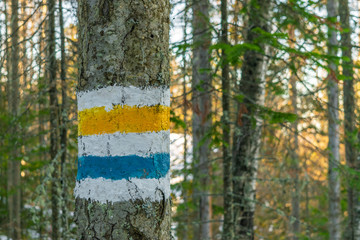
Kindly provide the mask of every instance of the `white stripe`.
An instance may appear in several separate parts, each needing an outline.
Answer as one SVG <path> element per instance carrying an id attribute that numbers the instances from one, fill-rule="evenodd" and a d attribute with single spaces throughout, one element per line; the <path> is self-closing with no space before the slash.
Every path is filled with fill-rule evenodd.
<path id="1" fill-rule="evenodd" d="M 153 202 L 162 200 L 170 198 L 170 171 L 166 177 L 158 179 L 144 179 L 132 178 L 128 180 L 123 179 L 121 180 L 112 180 L 101 178 L 93 179 L 89 178 L 79 181 L 77 181 L 74 192 L 75 196 L 81 198 L 88 199 L 102 203 L 111 202 L 123 202 L 133 200 L 149 200 Z"/>
<path id="2" fill-rule="evenodd" d="M 79 137 L 78 140 L 78 156 L 85 156 L 89 155 L 102 157 L 105 156 L 117 156 L 136 155 L 142 157 L 148 157 L 152 154 L 161 153 L 170 153 L 170 130 L 165 131 L 156 132 L 134 133 L 130 133 L 124 134 L 117 132 L 113 134 L 92 135 Z"/>
<path id="3" fill-rule="evenodd" d="M 156 87 L 140 88 L 132 86 L 128 87 L 118 86 L 110 86 L 95 90 L 79 92 L 77 93 L 78 105 L 78 111 L 95 107 L 100 107 L 104 106 L 107 111 L 112 109 L 114 105 L 143 106 L 152 106 L 160 104 L 166 106 L 170 106 L 170 92 L 169 88 L 165 87 Z"/>

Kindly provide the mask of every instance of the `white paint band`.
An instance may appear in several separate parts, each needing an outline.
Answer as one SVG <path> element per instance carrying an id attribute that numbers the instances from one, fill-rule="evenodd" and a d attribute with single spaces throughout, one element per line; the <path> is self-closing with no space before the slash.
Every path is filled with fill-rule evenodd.
<path id="1" fill-rule="evenodd" d="M 107 156 L 121 156 L 136 155 L 142 157 L 148 157 L 152 154 L 161 153 L 170 153 L 170 130 L 165 131 L 156 132 L 134 133 L 129 133 L 125 134 L 117 132 L 113 134 L 92 135 L 79 137 L 78 140 L 78 156 L 87 156 L 89 155 L 102 157 Z"/>
<path id="2" fill-rule="evenodd" d="M 113 109 L 113 105 L 117 105 L 140 106 L 150 106 L 159 105 L 170 106 L 170 92 L 169 88 L 165 87 L 156 87 L 140 88 L 132 86 L 127 87 L 119 86 L 109 86 L 107 87 L 90 91 L 77 92 L 78 106 L 78 110 L 80 111 L 91 108 L 105 106 L 106 111 Z"/>
<path id="3" fill-rule="evenodd" d="M 112 202 L 120 202 L 140 200 L 149 200 L 154 202 L 169 198 L 171 193 L 170 186 L 170 171 L 166 177 L 158 179 L 144 179 L 132 178 L 128 180 L 123 179 L 121 180 L 112 180 L 101 178 L 92 179 L 88 178 L 77 182 L 74 191 L 75 197 L 93 200 L 101 203 Z"/>

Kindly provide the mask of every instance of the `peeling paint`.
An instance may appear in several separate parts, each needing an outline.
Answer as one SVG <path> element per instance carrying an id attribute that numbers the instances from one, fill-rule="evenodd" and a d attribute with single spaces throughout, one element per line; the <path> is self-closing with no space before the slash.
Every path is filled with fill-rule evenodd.
<path id="1" fill-rule="evenodd" d="M 121 86 L 109 86 L 107 87 L 90 91 L 84 91 L 78 92 L 77 96 L 78 102 L 78 110 L 80 111 L 91 108 L 104 106 L 106 111 L 112 110 L 114 105 L 126 106 L 136 106 L 140 107 L 145 106 L 152 106 L 157 105 L 170 106 L 170 91 L 168 87 L 150 87 L 142 88 L 131 86 L 127 87 Z"/>
<path id="2" fill-rule="evenodd" d="M 91 178 L 103 178 L 115 180 L 134 178 L 155 178 L 157 179 L 165 176 L 168 172 L 170 168 L 170 155 L 167 153 L 160 153 L 145 157 L 140 157 L 135 155 L 102 157 L 94 156 L 83 156 L 78 158 L 78 167 L 77 180 L 79 180 L 90 177 Z"/>
<path id="3" fill-rule="evenodd" d="M 169 153 L 170 133 L 169 129 L 166 131 L 153 132 L 137 133 L 129 133 L 125 134 L 117 132 L 112 134 L 92 135 L 79 137 L 78 142 L 79 157 L 88 155 L 101 156 L 118 156 L 135 155 L 143 157 L 147 157 L 152 154 L 161 153 Z"/>
<path id="4" fill-rule="evenodd" d="M 168 199 L 170 196 L 170 172 L 165 177 L 158 179 L 144 179 L 134 178 L 118 180 L 113 180 L 102 178 L 97 178 L 95 179 L 89 178 L 79 181 L 77 181 L 75 189 L 75 196 L 80 198 L 89 199 L 102 203 L 111 202 L 120 202 L 132 200 L 141 200 L 160 201 L 164 199 Z"/>
<path id="5" fill-rule="evenodd" d="M 170 107 L 159 105 L 148 107 L 150 106 L 136 107 L 138 106 L 115 105 L 112 110 L 106 112 L 105 107 L 97 107 L 83 110 L 78 113 L 79 120 L 78 129 L 79 136 L 98 134 L 121 132 L 125 133 L 134 132 L 140 133 L 140 132 L 168 130 L 170 126 Z"/>

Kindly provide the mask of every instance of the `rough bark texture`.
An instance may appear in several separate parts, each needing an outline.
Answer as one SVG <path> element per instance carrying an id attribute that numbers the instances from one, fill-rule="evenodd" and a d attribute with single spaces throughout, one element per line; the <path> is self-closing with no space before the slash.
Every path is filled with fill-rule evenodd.
<path id="1" fill-rule="evenodd" d="M 232 240 L 234 236 L 233 231 L 233 217 L 232 194 L 232 177 L 231 168 L 232 170 L 231 161 L 230 138 L 230 93 L 229 65 L 227 61 L 225 52 L 222 50 L 222 59 L 223 63 L 222 68 L 222 92 L 223 90 L 222 99 L 223 115 L 222 119 L 223 129 L 223 142 L 224 140 L 223 149 L 223 179 L 224 211 L 223 233 L 222 240 Z M 221 0 L 221 25 L 222 29 L 221 42 L 224 44 L 228 44 L 228 19 L 227 0 Z"/>
<path id="2" fill-rule="evenodd" d="M 78 8 L 80 48 L 79 90 L 91 90 L 111 85 L 147 87 L 148 86 L 169 86 L 169 61 L 168 52 L 170 3 L 166 0 L 153 1 L 149 0 L 124 0 L 120 1 L 104 0 L 96 0 L 92 1 L 80 0 Z M 159 202 L 143 201 L 137 200 L 126 202 L 119 202 L 102 204 L 98 202 L 76 198 L 76 221 L 78 225 L 78 239 L 116 239 L 151 240 L 155 239 L 166 240 L 170 239 L 170 199 L 165 199 Z"/>
<path id="3" fill-rule="evenodd" d="M 18 0 L 11 0 L 11 50 L 9 62 L 10 69 L 9 80 L 9 99 L 8 103 L 9 107 L 9 111 L 12 117 L 15 122 L 12 126 L 11 131 L 12 138 L 11 139 L 11 153 L 8 162 L 8 169 L 7 180 L 9 220 L 9 232 L 10 238 L 17 240 L 21 240 L 21 207 L 20 170 L 19 149 L 21 148 L 18 143 L 17 135 L 18 129 L 17 124 L 19 101 L 20 94 L 19 93 L 19 74 L 18 70 L 19 64 L 19 48 L 18 41 L 19 37 L 18 26 L 18 11 L 19 5 Z"/>
<path id="4" fill-rule="evenodd" d="M 291 200 L 292 207 L 291 212 L 291 217 L 290 221 L 291 229 L 291 238 L 294 240 L 298 240 L 300 232 L 300 197 L 299 174 L 300 169 L 299 166 L 299 159 L 298 150 L 299 146 L 298 139 L 298 122 L 297 120 L 292 123 L 291 129 L 291 133 L 292 132 L 290 141 L 291 143 L 289 156 L 291 157 L 290 162 L 290 170 L 291 176 L 293 180 L 293 186 Z M 297 95 L 298 97 L 296 82 L 297 84 L 297 79 L 296 72 L 292 71 L 290 78 L 290 94 L 292 110 L 294 114 L 298 114 L 297 99 Z M 295 30 L 294 26 L 290 26 L 289 33 L 289 44 L 291 48 L 295 48 Z M 292 53 L 292 60 L 294 63 L 295 70 L 299 69 L 299 64 L 295 58 L 296 56 Z"/>
<path id="5" fill-rule="evenodd" d="M 158 1 L 155 3 L 151 1 L 127 0 L 120 1 L 104 0 L 95 0 L 88 3 L 84 1 L 80 1 L 78 14 L 82 25 L 79 34 L 81 38 L 80 69 L 79 89 L 84 90 L 89 90 L 104 86 L 119 84 L 123 86 L 158 86 L 167 85 L 169 80 L 168 61 L 168 45 L 167 41 L 169 26 L 169 3 L 165 0 Z"/>
<path id="6" fill-rule="evenodd" d="M 254 239 L 255 187 L 256 183 L 257 161 L 260 139 L 261 127 L 262 123 L 258 116 L 258 112 L 259 106 L 263 105 L 264 100 L 265 75 L 267 67 L 267 59 L 263 54 L 249 50 L 245 52 L 242 68 L 242 75 L 239 88 L 240 93 L 244 95 L 244 100 L 239 106 L 237 124 L 234 134 L 233 162 L 234 166 L 233 178 L 234 198 L 234 220 L 235 236 L 239 239 Z M 248 22 L 246 30 L 245 42 L 258 44 L 266 55 L 268 52 L 268 48 L 264 42 L 255 42 L 260 35 L 252 29 L 259 28 L 267 32 L 270 32 L 269 22 L 271 9 L 271 2 L 266 0 L 259 1 L 251 1 L 248 6 Z"/>
<path id="7" fill-rule="evenodd" d="M 50 151 L 51 163 L 53 167 L 52 175 L 51 192 L 52 225 L 52 239 L 56 240 L 60 238 L 60 192 L 59 178 L 58 149 L 58 133 L 57 135 L 58 127 L 58 103 L 57 99 L 56 78 L 56 57 L 55 48 L 56 44 L 55 39 L 55 0 L 47 0 L 48 18 L 48 37 L 47 41 L 48 53 L 48 66 L 49 79 L 50 119 Z"/>
<path id="8" fill-rule="evenodd" d="M 342 73 L 345 78 L 343 84 L 344 112 L 345 148 L 346 160 L 348 167 L 355 170 L 359 170 L 359 164 L 357 158 L 358 154 L 356 150 L 356 141 L 355 134 L 356 128 L 355 121 L 356 117 L 355 112 L 356 105 L 355 101 L 354 84 L 354 76 L 352 54 L 352 50 L 351 35 L 353 31 L 350 25 L 350 19 L 349 4 L 348 0 L 339 0 L 339 13 L 342 32 L 341 33 L 341 40 L 342 54 L 343 58 L 347 58 L 348 60 L 343 59 L 342 66 Z M 358 180 L 351 176 L 348 183 L 348 228 L 344 235 L 347 239 L 351 240 L 360 239 L 360 214 L 359 193 L 356 189 L 354 182 Z"/>
<path id="9" fill-rule="evenodd" d="M 329 60 L 328 66 L 329 66 L 328 84 L 327 88 L 328 96 L 328 133 L 329 143 L 328 141 L 329 157 L 328 159 L 329 163 L 328 175 L 329 183 L 329 232 L 330 240 L 336 240 L 340 239 L 340 225 L 341 221 L 340 216 L 340 181 L 338 169 L 335 169 L 339 167 L 339 146 L 340 142 L 339 135 L 339 115 L 338 111 L 339 107 L 339 90 L 336 76 L 338 72 L 337 66 L 333 61 Z M 338 46 L 336 26 L 330 24 L 328 32 L 328 54 L 331 56 L 337 56 L 337 44 Z M 328 0 L 326 5 L 329 19 L 330 17 L 333 22 L 338 14 L 337 0 Z"/>
<path id="10" fill-rule="evenodd" d="M 211 127 L 211 72 L 209 48 L 211 43 L 211 36 L 209 20 L 209 15 L 210 5 L 208 0 L 194 0 L 192 4 L 193 16 L 193 43 L 194 47 L 193 52 L 193 68 L 192 85 L 193 121 L 192 125 L 193 143 L 193 149 L 195 165 L 195 201 L 198 206 L 199 216 L 199 227 L 195 232 L 196 239 L 201 239 L 206 240 L 211 239 L 211 225 L 209 220 L 211 220 L 211 199 L 209 195 L 209 183 L 210 179 L 209 174 L 210 139 L 207 135 Z"/>

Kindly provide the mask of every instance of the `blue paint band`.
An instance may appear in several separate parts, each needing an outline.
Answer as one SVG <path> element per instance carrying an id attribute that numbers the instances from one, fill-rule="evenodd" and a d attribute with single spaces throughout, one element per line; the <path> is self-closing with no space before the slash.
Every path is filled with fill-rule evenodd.
<path id="1" fill-rule="evenodd" d="M 158 153 L 160 154 L 155 154 L 149 157 L 142 157 L 134 155 L 124 156 L 111 156 L 107 157 L 89 156 L 82 156 L 78 158 L 78 166 L 77 181 L 86 178 L 101 178 L 116 180 L 134 178 L 143 178 L 147 179 L 154 178 L 158 179 L 166 176 L 170 168 L 170 155 L 167 153 Z"/>

